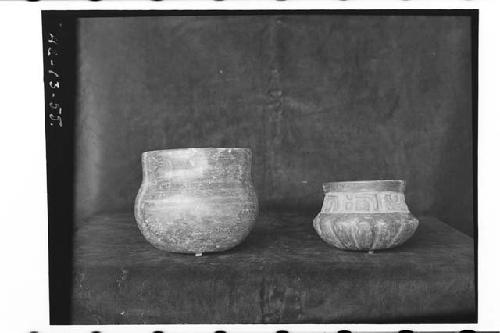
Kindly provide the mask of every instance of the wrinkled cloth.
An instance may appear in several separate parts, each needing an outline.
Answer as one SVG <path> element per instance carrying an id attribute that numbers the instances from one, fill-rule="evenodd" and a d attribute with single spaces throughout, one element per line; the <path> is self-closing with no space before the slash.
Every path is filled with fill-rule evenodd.
<path id="1" fill-rule="evenodd" d="M 321 240 L 312 227 L 312 217 L 288 214 L 264 213 L 258 219 L 255 228 L 242 244 L 231 250 L 220 253 L 206 253 L 199 257 L 192 255 L 168 253 L 155 249 L 141 235 L 132 216 L 128 214 L 94 216 L 77 231 L 75 239 L 75 261 L 73 275 L 72 324 L 143 324 L 194 323 L 320 323 L 473 322 L 475 317 L 474 243 L 471 238 L 432 217 L 420 217 L 420 225 L 412 239 L 398 248 L 373 253 L 343 251 L 330 246 Z"/>

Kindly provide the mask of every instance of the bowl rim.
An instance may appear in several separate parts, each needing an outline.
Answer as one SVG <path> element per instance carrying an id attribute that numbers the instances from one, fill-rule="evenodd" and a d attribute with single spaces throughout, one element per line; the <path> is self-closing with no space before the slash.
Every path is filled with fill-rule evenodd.
<path id="1" fill-rule="evenodd" d="M 333 192 L 340 192 L 373 191 L 389 191 L 404 192 L 406 187 L 406 181 L 401 179 L 381 179 L 379 180 L 364 180 L 342 181 L 336 181 L 323 183 L 323 187 L 324 193 Z"/>
<path id="2" fill-rule="evenodd" d="M 251 153 L 251 148 L 241 147 L 190 147 L 188 148 L 181 148 L 163 149 L 147 151 L 142 152 L 141 155 L 143 156 L 148 155 L 154 153 L 176 153 L 194 151 L 227 151 L 232 152 L 233 150 L 236 151 L 246 151 Z"/>

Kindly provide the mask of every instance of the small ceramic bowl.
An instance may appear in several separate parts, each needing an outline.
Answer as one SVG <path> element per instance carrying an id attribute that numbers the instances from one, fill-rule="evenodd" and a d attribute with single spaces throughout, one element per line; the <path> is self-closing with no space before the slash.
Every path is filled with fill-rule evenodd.
<path id="1" fill-rule="evenodd" d="M 321 211 L 316 217 L 313 222 L 314 229 L 325 242 L 342 250 L 370 251 L 393 248 L 404 243 L 413 235 L 418 226 L 419 222 L 410 212 L 405 202 L 405 182 L 401 180 L 369 180 L 365 181 L 351 181 L 333 182 L 322 184 L 325 195 Z"/>

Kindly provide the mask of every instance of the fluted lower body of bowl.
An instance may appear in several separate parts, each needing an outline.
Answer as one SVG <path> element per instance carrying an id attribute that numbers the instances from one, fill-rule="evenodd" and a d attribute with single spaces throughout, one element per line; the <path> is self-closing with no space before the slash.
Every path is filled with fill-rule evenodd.
<path id="1" fill-rule="evenodd" d="M 313 223 L 314 228 L 320 237 L 329 244 L 343 250 L 364 251 L 370 251 L 388 249 L 398 246 L 402 244 L 412 237 L 417 228 L 419 223 L 417 219 L 409 213 L 353 213 L 327 214 L 319 213 Z"/>

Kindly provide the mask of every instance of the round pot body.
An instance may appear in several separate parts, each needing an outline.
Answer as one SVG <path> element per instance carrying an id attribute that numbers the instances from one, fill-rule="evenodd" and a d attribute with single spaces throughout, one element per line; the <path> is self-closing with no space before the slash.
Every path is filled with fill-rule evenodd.
<path id="1" fill-rule="evenodd" d="M 162 250 L 172 252 L 200 254 L 204 252 L 212 252 L 228 250 L 242 242 L 253 228 L 258 211 L 258 204 L 251 178 L 251 150 L 244 148 L 187 148 L 146 152 L 142 154 L 143 179 L 135 203 L 135 217 L 141 232 L 152 245 Z"/>
<path id="2" fill-rule="evenodd" d="M 314 229 L 324 241 L 338 248 L 345 250 L 370 251 L 392 248 L 402 244 L 413 235 L 418 226 L 419 222 L 410 212 L 405 202 L 405 182 L 401 180 L 376 180 L 373 181 L 333 182 L 322 185 L 325 195 L 321 212 L 317 215 L 313 222 Z"/>

